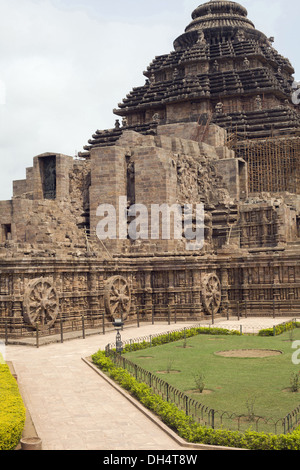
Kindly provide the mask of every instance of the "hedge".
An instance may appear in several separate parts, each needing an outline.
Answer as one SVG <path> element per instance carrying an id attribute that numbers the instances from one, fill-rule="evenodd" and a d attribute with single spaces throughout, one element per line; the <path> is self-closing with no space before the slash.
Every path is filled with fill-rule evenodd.
<path id="1" fill-rule="evenodd" d="M 300 430 L 298 429 L 292 433 L 287 435 L 279 435 L 255 432 L 250 430 L 244 433 L 237 431 L 233 431 L 222 429 L 216 430 L 202 426 L 195 422 L 182 411 L 177 408 L 176 405 L 165 401 L 144 383 L 140 383 L 125 370 L 116 366 L 106 355 L 104 351 L 99 351 L 91 357 L 94 363 L 147 408 L 153 412 L 168 426 L 187 442 L 252 450 L 300 450 Z"/>
<path id="2" fill-rule="evenodd" d="M 273 328 L 264 329 L 259 331 L 258 335 L 261 336 L 273 336 L 275 331 L 276 336 L 288 331 L 292 330 L 296 328 L 300 328 L 300 324 L 299 322 L 291 321 L 293 322 L 283 323 L 278 325 Z"/>
<path id="3" fill-rule="evenodd" d="M 26 411 L 17 383 L 13 376 L 11 374 L 9 368 L 6 364 L 0 364 L 0 450 L 12 450 L 16 448 L 20 440 L 25 423 Z"/>
<path id="4" fill-rule="evenodd" d="M 131 351 L 133 351 L 145 349 L 151 346 L 157 346 L 180 340 L 186 338 L 188 338 L 202 334 L 217 335 L 240 335 L 240 331 L 231 330 L 220 328 L 198 327 L 195 327 L 184 330 L 172 332 L 165 334 L 160 335 L 151 339 L 151 343 L 146 341 L 144 341 L 137 343 L 126 344 L 124 347 L 123 352 L 124 353 Z"/>

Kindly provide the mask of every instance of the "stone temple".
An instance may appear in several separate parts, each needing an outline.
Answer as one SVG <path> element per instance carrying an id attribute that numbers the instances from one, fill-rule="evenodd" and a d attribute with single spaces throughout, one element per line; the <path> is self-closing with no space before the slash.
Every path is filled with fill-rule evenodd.
<path id="1" fill-rule="evenodd" d="M 0 202 L 0 332 L 4 333 L 4 324 L 10 333 L 29 334 L 38 327 L 50 332 L 58 329 L 62 321 L 65 329 L 84 316 L 88 326 L 103 321 L 107 324 L 120 317 L 127 322 L 136 321 L 137 311 L 141 320 L 164 319 L 171 312 L 179 320 L 199 320 L 215 316 L 242 315 L 296 316 L 300 305 L 300 109 L 293 98 L 297 90 L 293 76 L 295 72 L 289 60 L 279 54 L 273 46 L 274 40 L 256 29 L 245 8 L 236 2 L 213 0 L 199 6 L 192 14 L 192 21 L 174 43 L 174 49 L 169 53 L 156 57 L 144 72 L 145 84 L 133 89 L 114 111 L 116 121 L 114 129 L 97 130 L 77 158 L 49 152 L 34 157 L 32 167 L 26 169 L 26 179 L 13 182 L 12 200 Z M 140 230 L 140 237 L 130 237 L 126 230 L 135 220 L 129 208 L 144 206 L 150 216 L 153 205 L 183 208 L 190 204 L 204 207 L 203 231 L 204 241 L 199 249 L 190 250 L 184 237 L 165 236 L 160 225 L 155 237 L 150 235 L 152 219 Z M 101 217 L 99 206 L 105 204 L 115 208 L 115 218 L 123 221 L 121 237 L 119 224 L 115 235 L 103 239 L 97 234 Z M 175 216 L 162 211 L 160 220 L 171 228 L 175 229 Z M 195 214 L 191 210 L 190 216 L 195 225 Z"/>

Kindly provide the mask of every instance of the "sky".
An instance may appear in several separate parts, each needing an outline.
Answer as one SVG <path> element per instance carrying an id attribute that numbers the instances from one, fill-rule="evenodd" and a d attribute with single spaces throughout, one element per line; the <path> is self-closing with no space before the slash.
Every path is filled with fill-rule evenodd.
<path id="1" fill-rule="evenodd" d="M 116 0 L 112 1 L 96 0 L 0 0 L 0 201 L 12 198 L 12 181 L 26 178 L 26 168 L 32 166 L 32 157 L 46 152 L 61 153 L 72 156 L 81 151 L 96 130 L 113 128 L 116 117 L 112 112 L 132 89 L 145 83 L 143 72 L 157 55 L 166 54 L 173 50 L 173 42 L 191 21 L 191 12 L 202 2 L 198 0 Z M 249 17 L 260 31 L 275 38 L 274 46 L 281 55 L 288 57 L 295 69 L 295 79 L 300 81 L 300 57 L 297 46 L 300 8 L 299 0 L 288 0 L 288 9 L 286 0 L 246 0 L 239 2 L 247 8 Z"/>

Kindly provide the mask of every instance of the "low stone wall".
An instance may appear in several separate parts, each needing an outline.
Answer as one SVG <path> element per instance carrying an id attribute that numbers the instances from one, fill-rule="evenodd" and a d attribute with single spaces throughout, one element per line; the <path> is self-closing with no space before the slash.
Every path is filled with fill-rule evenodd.
<path id="1" fill-rule="evenodd" d="M 112 260 L 51 260 L 39 259 L 2 261 L 0 268 L 0 329 L 2 337 L 6 327 L 11 333 L 22 326 L 22 335 L 35 329 L 37 320 L 41 329 L 59 329 L 61 319 L 66 324 L 73 322 L 76 328 L 81 328 L 80 320 L 83 314 L 88 322 L 99 319 L 103 313 L 106 326 L 121 317 L 127 322 L 136 321 L 138 310 L 140 319 L 146 321 L 167 319 L 169 315 L 179 321 L 200 320 L 219 315 L 226 317 L 231 315 L 252 316 L 256 315 L 293 316 L 299 313 L 300 301 L 300 270 L 296 254 L 282 253 L 280 258 L 272 253 L 246 255 L 225 253 L 212 256 L 147 256 L 116 258 Z"/>

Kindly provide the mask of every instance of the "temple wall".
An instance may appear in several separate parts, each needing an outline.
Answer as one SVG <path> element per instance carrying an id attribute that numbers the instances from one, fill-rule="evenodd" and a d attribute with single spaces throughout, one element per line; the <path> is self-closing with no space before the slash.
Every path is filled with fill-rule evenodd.
<path id="1" fill-rule="evenodd" d="M 138 308 L 140 312 L 140 320 L 151 321 L 153 314 L 156 321 L 166 319 L 169 311 L 174 320 L 175 310 L 177 320 L 191 321 L 212 318 L 207 309 L 206 298 L 207 293 L 206 282 L 211 276 L 219 281 L 218 293 L 220 297 L 220 303 L 215 315 L 226 317 L 230 315 L 252 316 L 261 315 L 276 316 L 295 316 L 300 304 L 300 267 L 297 260 L 297 256 L 284 254 L 280 259 L 274 259 L 271 255 L 242 257 L 227 256 L 222 259 L 199 259 L 192 257 L 144 257 L 101 262 L 91 260 L 87 262 L 82 261 L 56 262 L 39 259 L 29 261 L 21 260 L 17 263 L 1 262 L 0 279 L 0 331 L 4 332 L 4 320 L 8 321 L 10 332 L 23 326 L 23 335 L 35 328 L 35 309 L 38 302 L 32 294 L 43 281 L 47 284 L 47 290 L 53 289 L 53 294 L 57 300 L 57 308 L 50 329 L 59 331 L 59 318 L 67 325 L 84 314 L 87 322 L 99 319 L 99 314 L 105 314 L 105 324 L 111 324 L 114 316 L 112 308 L 115 304 L 116 294 L 112 287 L 113 283 L 122 282 L 128 291 L 129 300 L 128 309 L 124 314 L 126 322 L 136 321 Z"/>

